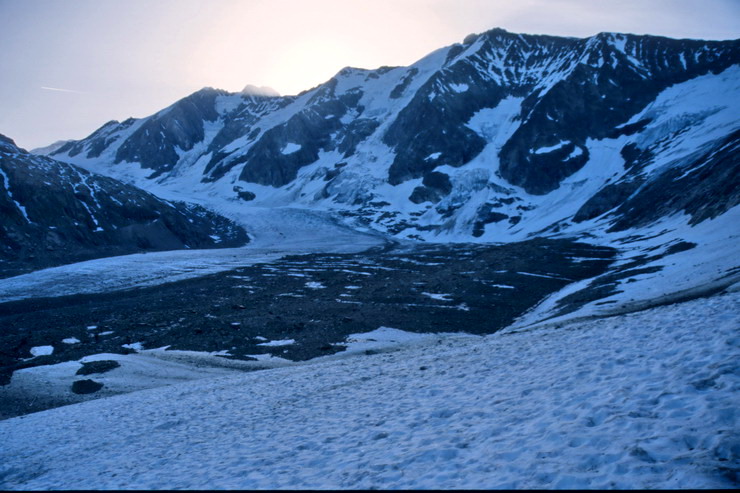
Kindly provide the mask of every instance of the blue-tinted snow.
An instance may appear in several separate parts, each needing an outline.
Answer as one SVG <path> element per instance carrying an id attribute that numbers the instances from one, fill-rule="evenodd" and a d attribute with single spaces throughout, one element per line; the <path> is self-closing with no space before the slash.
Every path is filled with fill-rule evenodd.
<path id="1" fill-rule="evenodd" d="M 517 488 L 659 489 L 664 488 L 736 488 L 724 471 L 737 461 L 740 340 L 738 336 L 740 292 L 733 293 L 611 318 L 486 336 L 433 337 L 424 341 L 408 341 L 406 350 L 365 356 L 328 358 L 264 371 L 210 378 L 63 407 L 0 422 L 0 485 L 7 489 L 197 489 Z M 356 343 L 371 343 L 377 336 L 402 337 L 402 333 L 386 328 L 377 334 L 355 334 Z"/>

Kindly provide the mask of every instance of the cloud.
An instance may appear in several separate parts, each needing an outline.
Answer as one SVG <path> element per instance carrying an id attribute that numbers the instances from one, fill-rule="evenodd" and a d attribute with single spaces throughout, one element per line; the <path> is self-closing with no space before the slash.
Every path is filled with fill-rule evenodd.
<path id="1" fill-rule="evenodd" d="M 41 89 L 46 90 L 62 92 L 71 93 L 81 94 L 85 94 L 85 92 L 83 91 L 73 90 L 69 89 L 57 88 L 51 87 L 41 86 Z"/>

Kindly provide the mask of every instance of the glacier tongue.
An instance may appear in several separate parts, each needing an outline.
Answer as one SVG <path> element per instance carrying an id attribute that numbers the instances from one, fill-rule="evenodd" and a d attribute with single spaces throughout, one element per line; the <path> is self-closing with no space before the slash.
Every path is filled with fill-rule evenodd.
<path id="1" fill-rule="evenodd" d="M 327 253 L 355 253 L 386 244 L 384 238 L 373 232 L 363 233 L 350 228 L 328 214 L 318 211 L 284 208 L 228 210 L 222 207 L 220 213 L 245 226 L 253 239 L 247 247 L 212 250 L 199 250 L 195 249 L 137 254 L 97 259 L 35 271 L 31 273 L 0 280 L 0 303 L 36 297 L 51 297 L 108 292 L 162 284 L 221 272 L 248 265 L 273 261 L 290 254 Z"/>

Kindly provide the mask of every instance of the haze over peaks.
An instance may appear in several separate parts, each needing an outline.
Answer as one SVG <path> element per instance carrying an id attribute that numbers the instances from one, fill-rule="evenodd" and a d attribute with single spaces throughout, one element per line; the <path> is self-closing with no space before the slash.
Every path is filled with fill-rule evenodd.
<path id="1" fill-rule="evenodd" d="M 280 97 L 280 93 L 274 89 L 270 87 L 266 86 L 261 86 L 259 87 L 251 84 L 247 84 L 242 90 L 241 93 L 244 95 L 253 96 L 276 97 Z"/>

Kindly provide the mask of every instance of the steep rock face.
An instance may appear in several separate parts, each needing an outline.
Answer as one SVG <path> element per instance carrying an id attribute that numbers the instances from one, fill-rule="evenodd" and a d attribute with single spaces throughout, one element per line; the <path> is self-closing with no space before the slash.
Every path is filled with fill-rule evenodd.
<path id="1" fill-rule="evenodd" d="M 352 135 L 359 130 L 362 135 L 363 120 L 357 120 L 336 139 L 331 136 L 343 129 L 342 119 L 349 110 L 356 109 L 361 93 L 356 90 L 337 96 L 336 91 L 337 82 L 334 78 L 314 94 L 304 109 L 291 116 L 287 121 L 266 131 L 245 156 L 245 165 L 239 179 L 249 182 L 278 187 L 288 184 L 296 178 L 298 169 L 316 161 L 320 152 L 343 148 L 345 155 L 352 152 L 353 147 L 346 135 Z"/>
<path id="2" fill-rule="evenodd" d="M 114 120 L 109 121 L 85 139 L 81 141 L 70 140 L 61 146 L 47 153 L 42 151 L 40 154 L 56 155 L 65 155 L 71 158 L 76 158 L 82 154 L 87 158 L 96 158 L 100 157 L 101 153 L 116 143 L 121 144 L 122 132 L 124 132 L 136 122 L 132 117 L 122 122 Z"/>
<path id="3" fill-rule="evenodd" d="M 500 87 L 488 83 L 466 59 L 460 64 L 434 75 L 424 84 L 389 127 L 383 138 L 384 142 L 396 150 L 396 156 L 389 169 L 388 178 L 390 183 L 396 185 L 410 179 L 421 177 L 442 164 L 460 166 L 468 162 L 483 150 L 486 143 L 484 139 L 465 125 L 475 112 L 483 108 L 496 106 L 506 94 Z"/>
<path id="4" fill-rule="evenodd" d="M 567 58 L 562 77 L 551 86 L 538 87 L 522 104 L 522 117 L 524 121 L 501 151 L 501 173 L 510 183 L 521 186 L 530 193 L 545 194 L 557 188 L 562 180 L 582 167 L 588 161 L 588 153 L 584 146 L 587 138 L 602 139 L 608 136 L 614 127 L 625 122 L 649 103 L 665 88 L 711 72 L 719 73 L 740 60 L 740 50 L 736 44 L 602 33 L 592 38 L 575 41 L 567 55 L 580 54 L 577 64 Z M 567 144 L 557 150 L 564 151 L 538 153 L 537 150 L 562 143 Z"/>
<path id="5" fill-rule="evenodd" d="M 130 119 L 123 122 L 111 121 L 107 123 L 88 138 L 88 145 L 71 142 L 49 154 L 67 154 L 73 157 L 87 151 L 86 158 L 98 158 L 105 150 L 118 141 L 114 162 L 133 161 L 140 163 L 141 167 L 152 170 L 150 177 L 154 178 L 172 169 L 179 158 L 179 152 L 191 150 L 194 144 L 201 141 L 204 137 L 203 122 L 214 121 L 218 116 L 214 106 L 216 97 L 227 93 L 207 88 L 185 98 L 168 108 L 142 121 Z M 124 138 L 122 133 L 130 129 Z"/>
<path id="6" fill-rule="evenodd" d="M 3 264 L 0 275 L 6 275 L 33 268 L 44 267 L 85 259 L 145 251 L 190 248 L 211 248 L 243 245 L 249 240 L 245 231 L 233 223 L 200 207 L 165 201 L 134 187 L 52 159 L 31 155 L 16 147 L 12 140 L 0 135 L 0 258 Z"/>
<path id="7" fill-rule="evenodd" d="M 253 126 L 262 117 L 289 103 L 292 99 L 268 95 L 247 93 L 234 94 L 210 88 L 204 88 L 150 117 L 139 119 L 130 118 L 122 122 L 110 121 L 83 141 L 71 141 L 47 154 L 72 162 L 96 160 L 112 164 L 136 162 L 141 168 L 151 170 L 146 178 L 155 179 L 176 172 L 176 166 L 184 156 L 187 162 L 191 154 L 204 155 L 210 158 L 202 171 L 204 181 L 218 179 L 236 163 L 244 161 L 234 161 L 232 154 L 224 148 L 242 138 L 253 140 L 261 130 Z"/>
<path id="8" fill-rule="evenodd" d="M 611 227 L 611 231 L 621 231 L 633 227 L 644 226 L 676 211 L 684 212 L 690 216 L 689 224 L 694 225 L 708 219 L 713 219 L 740 203 L 740 129 L 726 138 L 718 142 L 710 149 L 691 159 L 672 167 L 653 180 L 638 189 L 623 200 L 614 214 L 618 219 Z"/>
<path id="9" fill-rule="evenodd" d="M 230 170 L 237 165 L 244 163 L 243 148 L 252 145 L 264 130 L 258 125 L 263 117 L 284 107 L 293 100 L 289 97 L 284 98 L 243 93 L 237 96 L 222 97 L 216 104 L 220 112 L 219 126 L 216 126 L 217 132 L 208 145 L 204 155 L 210 158 L 203 171 L 202 181 L 210 182 L 220 179 Z"/>
<path id="10" fill-rule="evenodd" d="M 460 166 L 470 161 L 484 149 L 487 140 L 467 125 L 476 112 L 488 108 L 494 108 L 507 96 L 524 97 L 540 82 L 541 69 L 559 62 L 560 58 L 570 53 L 568 40 L 546 36 L 530 36 L 514 35 L 498 28 L 483 34 L 468 37 L 463 44 L 454 46 L 448 51 L 444 67 L 427 80 L 407 106 L 401 111 L 384 136 L 384 141 L 398 151 L 389 171 L 389 181 L 394 184 L 420 176 L 440 165 Z M 536 55 L 529 60 L 530 43 L 534 43 Z"/>
<path id="11" fill-rule="evenodd" d="M 739 42 L 686 40 L 606 33 L 583 39 L 513 34 L 496 28 L 434 52 L 409 67 L 385 67 L 375 70 L 345 68 L 328 82 L 296 96 L 203 90 L 146 119 L 107 124 L 87 139 L 66 145 L 53 153 L 61 159 L 112 176 L 135 180 L 139 186 L 192 186 L 193 192 L 233 201 L 247 196 L 253 205 L 301 205 L 331 209 L 358 218 L 370 226 L 405 238 L 501 240 L 561 232 L 595 222 L 638 224 L 637 213 L 623 205 L 658 179 L 669 180 L 668 168 L 690 168 L 737 130 Z M 706 168 L 711 174 L 738 165 L 730 154 L 718 166 Z M 735 203 L 734 195 L 716 189 L 725 198 L 716 203 L 726 209 Z M 144 179 L 135 170 L 156 170 Z"/>
<path id="12" fill-rule="evenodd" d="M 141 162 L 142 167 L 154 170 L 152 178 L 171 170 L 179 158 L 178 151 L 190 151 L 195 144 L 203 140 L 204 136 L 203 122 L 212 122 L 219 116 L 214 107 L 216 97 L 226 92 L 206 89 L 185 98 L 167 110 L 159 113 L 145 122 L 134 132 L 130 135 L 116 153 L 116 162 L 125 161 Z"/>

